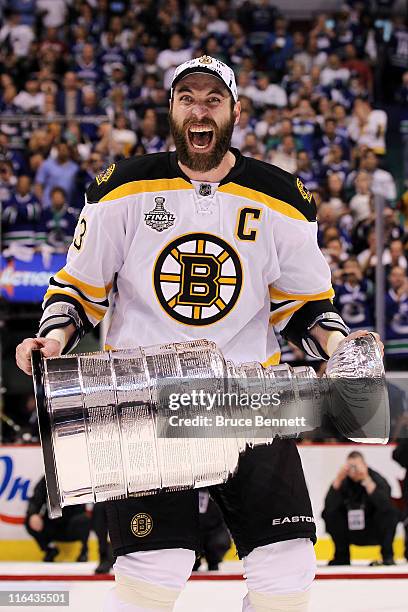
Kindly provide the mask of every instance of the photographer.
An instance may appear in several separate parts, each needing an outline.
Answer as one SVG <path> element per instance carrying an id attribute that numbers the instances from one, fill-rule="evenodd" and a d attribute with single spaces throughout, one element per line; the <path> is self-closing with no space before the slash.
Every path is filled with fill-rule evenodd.
<path id="1" fill-rule="evenodd" d="M 46 505 L 46 501 L 47 495 L 45 477 L 43 477 L 35 487 L 33 495 L 30 499 L 27 510 L 25 525 L 28 532 L 36 541 L 39 546 L 45 553 L 43 560 L 45 562 L 52 562 L 59 553 L 59 549 L 55 546 L 54 541 L 81 541 L 81 550 L 76 560 L 78 562 L 84 562 L 88 560 L 88 540 L 90 525 L 90 521 L 85 512 L 85 505 L 70 506 L 63 509 L 63 513 L 61 518 L 51 520 L 48 516 Z"/>
<path id="2" fill-rule="evenodd" d="M 386 480 L 379 474 L 367 466 L 363 456 L 360 452 L 354 451 L 348 455 L 346 464 L 342 467 L 329 490 L 325 500 L 325 505 L 322 516 L 326 524 L 326 529 L 333 539 L 335 546 L 335 555 L 328 565 L 350 565 L 350 560 L 349 544 L 366 545 L 379 544 L 384 565 L 394 565 L 392 544 L 399 516 L 391 501 L 391 490 Z M 375 560 L 370 565 L 380 565 Z"/>

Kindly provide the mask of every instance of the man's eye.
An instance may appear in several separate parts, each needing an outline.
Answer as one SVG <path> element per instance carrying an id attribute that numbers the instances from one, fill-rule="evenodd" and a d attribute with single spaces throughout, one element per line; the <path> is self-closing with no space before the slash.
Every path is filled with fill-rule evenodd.
<path id="1" fill-rule="evenodd" d="M 209 102 L 212 104 L 216 104 L 220 103 L 220 99 L 216 97 L 213 97 L 209 99 Z"/>
<path id="2" fill-rule="evenodd" d="M 185 103 L 190 103 L 192 100 L 191 96 L 186 95 L 182 95 L 184 96 L 181 96 L 180 101 L 187 102 Z"/>

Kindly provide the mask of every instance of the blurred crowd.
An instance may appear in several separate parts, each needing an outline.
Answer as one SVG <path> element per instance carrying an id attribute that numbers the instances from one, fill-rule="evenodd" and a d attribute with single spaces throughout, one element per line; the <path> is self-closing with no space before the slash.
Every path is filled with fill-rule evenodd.
<path id="1" fill-rule="evenodd" d="M 213 2 L 173 0 L 0 0 L 0 200 L 2 204 L 2 252 L 5 257 L 24 257 L 36 249 L 43 253 L 65 252 L 72 238 L 78 216 L 84 203 L 84 191 L 95 176 L 116 159 L 174 149 L 167 122 L 169 87 L 176 65 L 205 53 L 229 63 L 236 74 L 242 109 L 241 117 L 233 135 L 233 145 L 247 155 L 269 162 L 298 175 L 318 205 L 319 243 L 332 271 L 337 306 L 351 329 L 374 327 L 374 289 L 376 258 L 375 209 L 384 215 L 385 237 L 387 354 L 397 368 L 408 353 L 408 290 L 407 271 L 408 181 L 408 19 L 393 12 L 393 0 L 339 3 L 337 13 L 312 15 L 309 21 L 290 21 L 268 0 L 217 0 Z M 399 126 L 399 138 L 396 157 L 402 173 L 399 183 L 386 146 L 390 119 Z M 301 358 L 293 347 L 285 346 L 284 357 L 291 360 Z"/>

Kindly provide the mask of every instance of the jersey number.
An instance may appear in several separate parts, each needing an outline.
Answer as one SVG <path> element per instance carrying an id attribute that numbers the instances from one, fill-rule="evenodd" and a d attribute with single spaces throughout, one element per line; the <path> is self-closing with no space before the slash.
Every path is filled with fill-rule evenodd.
<path id="1" fill-rule="evenodd" d="M 81 249 L 84 237 L 86 233 L 87 227 L 86 221 L 85 218 L 82 218 L 78 225 L 77 234 L 73 242 L 74 247 L 79 251 Z"/>

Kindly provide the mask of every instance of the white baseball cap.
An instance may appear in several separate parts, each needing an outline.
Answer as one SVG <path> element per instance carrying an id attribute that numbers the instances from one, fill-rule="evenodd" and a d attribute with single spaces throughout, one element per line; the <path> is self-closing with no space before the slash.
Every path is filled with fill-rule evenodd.
<path id="1" fill-rule="evenodd" d="M 201 73 L 213 75 L 221 80 L 226 85 L 236 103 L 238 99 L 238 93 L 234 74 L 232 69 L 224 63 L 219 60 L 206 55 L 185 62 L 177 67 L 172 80 L 170 97 L 173 97 L 175 85 L 186 76 L 193 73 Z"/>

